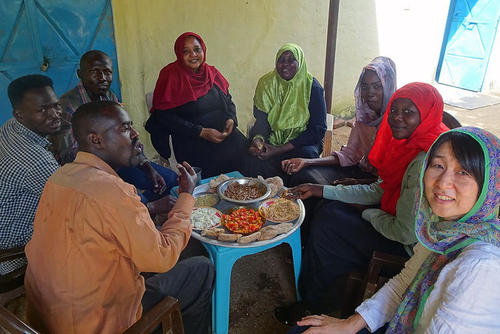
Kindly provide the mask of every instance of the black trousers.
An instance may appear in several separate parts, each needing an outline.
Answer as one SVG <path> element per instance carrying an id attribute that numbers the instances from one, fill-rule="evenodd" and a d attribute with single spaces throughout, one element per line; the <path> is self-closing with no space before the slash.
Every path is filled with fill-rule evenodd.
<path id="1" fill-rule="evenodd" d="M 368 178 L 373 178 L 373 175 L 362 171 L 358 166 L 350 166 L 346 167 L 336 166 L 311 166 L 303 169 L 290 177 L 290 186 L 296 186 L 301 184 L 310 183 L 316 184 L 331 185 L 333 181 L 344 178 L 355 178 L 359 179 Z M 313 212 L 315 212 L 321 200 L 320 198 L 312 197 L 303 201 L 306 211 L 306 215 L 301 228 L 301 233 L 302 245 L 307 245 L 308 239 L 309 241 L 310 228 Z"/>
<path id="2" fill-rule="evenodd" d="M 168 295 L 179 299 L 185 333 L 190 334 L 206 334 L 210 321 L 211 315 L 210 311 L 212 291 L 214 286 L 215 272 L 212 262 L 208 258 L 201 256 L 186 259 L 177 263 L 172 269 L 167 272 L 153 275 L 145 280 L 146 290 L 142 300 L 144 312 L 146 312 Z"/>
<path id="3" fill-rule="evenodd" d="M 346 167 L 336 166 L 313 166 L 304 168 L 297 173 L 291 176 L 290 181 L 290 186 L 295 186 L 306 183 L 310 183 L 328 185 L 332 184 L 333 181 L 344 178 L 355 178 L 359 179 L 366 178 L 373 178 L 373 175 L 362 171 L 358 166 L 350 166 Z"/>
<path id="4" fill-rule="evenodd" d="M 314 214 L 311 224 L 311 230 L 308 242 L 304 252 L 301 273 L 299 279 L 299 290 L 305 302 L 311 306 L 311 311 L 318 314 L 324 313 L 328 314 L 339 305 L 342 294 L 342 287 L 334 285 L 341 277 L 355 270 L 366 270 L 374 250 L 401 256 L 408 256 L 402 244 L 388 239 L 375 230 L 370 223 L 362 219 L 360 210 L 348 204 L 337 201 L 323 201 Z"/>

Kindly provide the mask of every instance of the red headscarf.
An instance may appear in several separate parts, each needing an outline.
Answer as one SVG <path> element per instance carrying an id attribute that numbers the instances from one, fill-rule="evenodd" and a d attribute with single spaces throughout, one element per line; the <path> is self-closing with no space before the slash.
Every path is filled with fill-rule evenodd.
<path id="1" fill-rule="evenodd" d="M 388 104 L 384 117 L 369 155 L 369 161 L 377 169 L 382 181 L 381 186 L 384 191 L 381 202 L 381 209 L 392 215 L 396 215 L 396 205 L 400 195 L 402 179 L 409 163 L 422 151 L 428 151 L 431 145 L 440 134 L 449 129 L 442 123 L 443 107 L 443 100 L 439 92 L 432 86 L 425 83 L 416 82 L 405 85 L 393 94 Z M 406 98 L 411 100 L 419 110 L 421 122 L 409 138 L 400 140 L 393 138 L 391 129 L 387 121 L 393 100 Z"/>
<path id="2" fill-rule="evenodd" d="M 195 100 L 208 93 L 214 83 L 227 95 L 229 85 L 227 81 L 219 71 L 213 66 L 206 64 L 206 47 L 204 42 L 200 36 L 192 32 L 186 32 L 179 36 L 175 42 L 174 49 L 177 59 L 163 68 L 160 72 L 155 88 L 153 96 L 153 107 L 151 112 L 156 109 L 163 110 L 173 108 Z M 200 43 L 204 53 L 202 64 L 200 66 L 198 73 L 194 73 L 191 69 L 184 65 L 183 57 L 184 43 L 186 38 L 191 36 L 195 37 Z"/>

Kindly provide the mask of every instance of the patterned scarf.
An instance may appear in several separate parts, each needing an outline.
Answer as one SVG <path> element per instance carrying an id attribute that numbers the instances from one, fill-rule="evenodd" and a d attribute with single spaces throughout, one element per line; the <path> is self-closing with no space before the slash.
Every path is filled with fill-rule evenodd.
<path id="1" fill-rule="evenodd" d="M 396 67 L 393 61 L 387 57 L 380 56 L 375 58 L 366 66 L 363 69 L 354 92 L 356 112 L 356 121 L 360 122 L 369 126 L 377 127 L 381 123 L 390 99 L 397 87 L 396 78 Z M 383 100 L 380 112 L 380 114 L 371 109 L 365 101 L 361 97 L 361 86 L 363 78 L 367 70 L 371 70 L 375 72 L 379 78 L 383 88 Z"/>
<path id="2" fill-rule="evenodd" d="M 500 199 L 500 150 L 499 139 L 487 131 L 470 127 L 465 127 L 452 130 L 466 134 L 473 138 L 481 145 L 485 159 L 485 175 L 483 187 L 479 197 L 471 211 L 457 221 L 439 221 L 437 216 L 433 214 L 423 194 L 423 173 L 427 164 L 428 156 L 422 170 L 418 192 L 419 196 L 416 207 L 416 234 L 420 242 L 433 252 L 427 257 L 416 276 L 408 288 L 386 333 L 412 333 L 416 329 L 427 298 L 431 292 L 440 273 L 446 264 L 452 261 L 459 255 L 463 248 L 479 240 L 500 247 L 500 222 L 498 216 L 498 211 Z"/>

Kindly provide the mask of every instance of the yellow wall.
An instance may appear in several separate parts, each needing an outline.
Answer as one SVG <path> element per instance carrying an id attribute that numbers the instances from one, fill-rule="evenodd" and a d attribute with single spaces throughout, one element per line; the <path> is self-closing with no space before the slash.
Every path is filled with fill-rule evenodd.
<path id="1" fill-rule="evenodd" d="M 396 62 L 398 86 L 415 81 L 433 83 L 440 52 L 448 10 L 449 0 L 421 0 L 417 1 L 407 0 L 350 0 L 340 2 L 339 23 L 337 39 L 337 45 L 333 100 L 333 113 L 338 115 L 347 116 L 354 112 L 354 103 L 353 92 L 362 68 L 372 59 L 379 55 L 391 57 Z"/>
<path id="2" fill-rule="evenodd" d="M 230 91 L 237 108 L 240 129 L 246 132 L 246 125 L 252 119 L 252 102 L 255 86 L 259 77 L 274 68 L 275 51 L 285 42 L 297 42 L 304 50 L 309 70 L 322 84 L 324 79 L 324 66 L 329 0 L 305 1 L 301 0 L 157 0 L 112 0 L 120 77 L 123 101 L 139 131 L 148 153 L 152 153 L 148 135 L 142 125 L 148 116 L 144 97 L 146 93 L 153 90 L 160 69 L 175 59 L 173 44 L 178 35 L 186 31 L 192 31 L 201 35 L 207 46 L 207 63 L 217 67 L 230 83 Z"/>

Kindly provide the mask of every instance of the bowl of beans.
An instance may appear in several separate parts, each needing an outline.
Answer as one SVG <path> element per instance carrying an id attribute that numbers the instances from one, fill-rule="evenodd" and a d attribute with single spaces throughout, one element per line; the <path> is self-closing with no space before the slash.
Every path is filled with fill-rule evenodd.
<path id="1" fill-rule="evenodd" d="M 268 197 L 271 192 L 271 188 L 265 181 L 254 178 L 234 178 L 224 182 L 219 185 L 218 190 L 219 197 L 227 201 L 240 204 L 250 204 L 262 201 L 263 200 Z"/>

